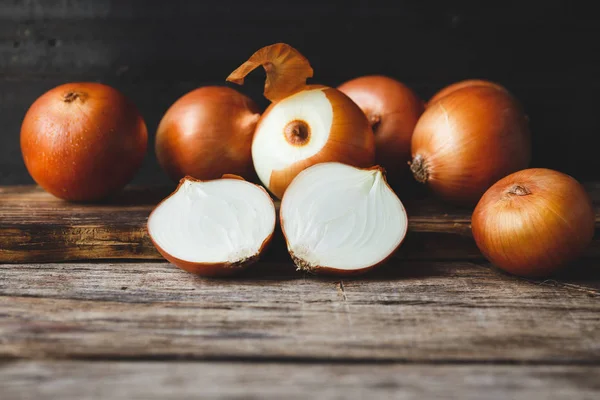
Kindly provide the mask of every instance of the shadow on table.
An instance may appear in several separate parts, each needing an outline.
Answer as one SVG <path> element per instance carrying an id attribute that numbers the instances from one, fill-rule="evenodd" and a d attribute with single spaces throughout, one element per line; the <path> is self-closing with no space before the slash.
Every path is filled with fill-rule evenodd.
<path id="1" fill-rule="evenodd" d="M 356 275 L 331 275 L 315 274 L 297 270 L 295 265 L 289 260 L 287 261 L 267 261 L 258 263 L 251 266 L 234 277 L 224 278 L 222 280 L 267 280 L 272 281 L 306 279 L 313 279 L 325 281 L 370 280 L 370 281 L 393 280 L 418 279 L 437 276 L 448 276 L 451 269 L 465 267 L 470 264 L 473 269 L 473 264 L 467 262 L 455 262 L 451 263 L 447 262 L 407 261 L 404 263 L 400 263 L 396 260 L 392 263 L 385 263 L 372 270 L 362 274 Z"/>
<path id="2" fill-rule="evenodd" d="M 485 260 L 476 261 L 468 260 L 449 260 L 445 261 L 435 260 L 423 260 L 415 261 L 395 258 L 361 275 L 319 275 L 298 271 L 289 259 L 280 261 L 266 261 L 255 264 L 235 277 L 226 278 L 227 280 L 244 281 L 279 281 L 313 279 L 325 282 L 356 281 L 385 281 L 418 280 L 426 278 L 462 279 L 466 277 L 490 277 L 494 276 L 499 280 L 513 281 L 519 280 L 533 284 L 542 285 L 554 284 L 561 285 L 581 285 L 585 290 L 589 289 L 591 295 L 600 295 L 600 263 L 594 259 L 583 259 L 576 262 L 559 273 L 548 277 L 538 278 L 524 278 L 511 275 L 495 267 Z"/>

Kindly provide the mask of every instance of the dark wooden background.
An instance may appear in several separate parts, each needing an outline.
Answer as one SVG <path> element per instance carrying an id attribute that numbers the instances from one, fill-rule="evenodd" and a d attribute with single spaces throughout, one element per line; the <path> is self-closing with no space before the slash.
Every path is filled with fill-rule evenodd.
<path id="1" fill-rule="evenodd" d="M 43 92 L 61 83 L 78 80 L 100 81 L 115 86 L 134 100 L 142 111 L 151 133 L 151 144 L 143 167 L 136 179 L 137 183 L 165 183 L 169 180 L 156 163 L 152 148 L 155 129 L 163 113 L 179 96 L 200 85 L 219 83 L 253 51 L 264 45 L 284 41 L 298 48 L 310 59 L 315 70 L 314 82 L 336 85 L 355 76 L 374 73 L 386 74 L 401 79 L 426 99 L 443 85 L 466 78 L 487 78 L 504 84 L 520 98 L 530 116 L 534 139 L 534 165 L 560 169 L 584 180 L 600 178 L 600 160 L 593 140 L 600 132 L 599 100 L 596 93 L 600 87 L 600 26 L 594 13 L 572 1 L 400 1 L 386 2 L 369 0 L 332 2 L 308 0 L 302 2 L 223 0 L 216 1 L 68 0 L 0 0 L 0 184 L 32 183 L 22 162 L 19 146 L 20 123 L 29 105 Z M 262 74 L 254 74 L 242 90 L 265 105 L 261 95 Z"/>

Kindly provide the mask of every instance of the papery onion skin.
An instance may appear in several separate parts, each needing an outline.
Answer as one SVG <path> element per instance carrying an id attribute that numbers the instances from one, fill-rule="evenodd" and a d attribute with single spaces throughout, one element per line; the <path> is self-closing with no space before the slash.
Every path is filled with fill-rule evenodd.
<path id="1" fill-rule="evenodd" d="M 440 99 L 457 90 L 462 89 L 468 87 L 492 87 L 502 91 L 508 92 L 508 90 L 499 84 L 487 80 L 477 79 L 470 79 L 457 82 L 449 85 L 445 87 L 432 96 L 427 103 L 427 107 L 433 104 Z"/>
<path id="2" fill-rule="evenodd" d="M 203 277 L 220 278 L 229 277 L 239 273 L 258 261 L 260 259 L 260 255 L 270 242 L 272 235 L 266 240 L 257 255 L 246 259 L 239 263 L 210 263 L 192 262 L 180 259 L 170 254 L 164 250 L 151 238 L 151 240 L 158 252 L 168 261 L 179 268 L 190 273 Z"/>
<path id="3" fill-rule="evenodd" d="M 360 107 L 367 117 L 375 135 L 376 155 L 376 163 L 382 165 L 391 175 L 392 179 L 406 175 L 409 171 L 408 165 L 411 155 L 411 139 L 416 124 L 424 109 L 424 103 L 412 90 L 397 80 L 384 76 L 373 75 L 360 77 L 346 82 L 337 88 L 347 95 Z"/>
<path id="4" fill-rule="evenodd" d="M 176 181 L 187 175 L 203 180 L 220 178 L 224 173 L 238 174 L 250 180 L 254 177 L 251 155 L 251 144 L 256 124 L 260 117 L 259 109 L 251 99 L 231 88 L 218 86 L 207 86 L 191 91 L 176 101 L 168 110 L 160 122 L 157 133 L 155 147 L 158 160 L 171 179 Z"/>
<path id="5" fill-rule="evenodd" d="M 442 98 L 426 109 L 416 126 L 412 140 L 412 156 L 411 169 L 417 181 L 424 183 L 435 193 L 445 200 L 464 205 L 475 205 L 487 189 L 498 180 L 511 173 L 528 167 L 531 157 L 531 138 L 527 118 L 518 102 L 508 92 L 485 86 L 472 86 L 457 90 Z"/>
<path id="6" fill-rule="evenodd" d="M 227 81 L 242 85 L 246 76 L 252 71 L 260 66 L 264 67 L 266 74 L 266 78 L 264 92 L 264 96 L 271 101 L 274 102 L 281 100 L 296 92 L 303 90 L 306 86 L 306 79 L 313 76 L 313 70 L 309 62 L 299 51 L 287 44 L 283 43 L 277 43 L 262 48 L 257 51 L 245 62 L 228 76 Z"/>
<path id="7" fill-rule="evenodd" d="M 153 238 L 147 224 L 147 232 L 151 241 L 159 253 L 168 261 L 179 268 L 186 271 L 200 276 L 214 278 L 220 278 L 229 277 L 240 272 L 258 261 L 263 253 L 268 247 L 274 234 L 269 235 L 264 241 L 256 254 L 237 263 L 223 262 L 217 262 L 209 263 L 186 261 L 172 255 L 161 247 Z M 202 181 L 190 176 L 187 176 L 181 179 L 176 189 L 156 206 L 151 213 L 148 219 L 149 221 L 153 212 L 164 202 L 174 195 L 186 181 L 190 181 L 197 182 Z M 234 179 L 245 180 L 243 177 L 232 174 L 224 174 L 221 179 Z M 256 185 L 266 193 L 268 194 L 262 186 Z"/>
<path id="8" fill-rule="evenodd" d="M 68 83 L 50 90 L 37 99 L 29 109 L 22 124 L 20 136 L 21 149 L 25 164 L 33 179 L 43 188 L 54 196 L 71 201 L 94 201 L 103 199 L 121 190 L 132 178 L 141 165 L 147 148 L 147 129 L 144 121 L 135 105 L 116 89 L 99 83 Z"/>
<path id="9" fill-rule="evenodd" d="M 487 259 L 500 268 L 512 274 L 529 277 L 539 277 L 551 274 L 577 258 L 589 245 L 595 233 L 595 211 L 590 197 L 582 186 L 574 178 L 554 170 L 534 168 L 517 172 L 504 178 L 491 187 L 480 200 L 472 216 L 472 232 L 477 245 Z"/>

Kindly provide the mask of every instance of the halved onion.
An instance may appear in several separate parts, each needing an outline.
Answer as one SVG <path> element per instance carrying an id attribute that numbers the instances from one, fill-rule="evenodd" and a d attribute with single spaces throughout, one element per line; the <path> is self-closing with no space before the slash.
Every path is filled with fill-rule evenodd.
<path id="1" fill-rule="evenodd" d="M 270 240 L 274 231 L 276 219 L 274 203 L 268 194 L 262 187 L 245 181 L 237 176 L 225 175 L 223 179 L 201 181 L 188 177 L 181 180 L 177 189 L 157 206 L 148 219 L 148 230 L 150 237 L 158 251 L 168 260 L 184 270 L 204 276 L 226 276 L 238 271 L 256 261 Z"/>
<path id="2" fill-rule="evenodd" d="M 364 272 L 384 262 L 401 245 L 407 230 L 407 216 L 402 203 L 386 182 L 382 168 L 378 167 L 362 169 L 339 163 L 334 162 L 318 164 L 304 170 L 294 179 L 286 191 L 281 204 L 280 215 L 282 230 L 287 242 L 288 250 L 299 270 L 317 273 L 342 274 L 354 274 Z"/>

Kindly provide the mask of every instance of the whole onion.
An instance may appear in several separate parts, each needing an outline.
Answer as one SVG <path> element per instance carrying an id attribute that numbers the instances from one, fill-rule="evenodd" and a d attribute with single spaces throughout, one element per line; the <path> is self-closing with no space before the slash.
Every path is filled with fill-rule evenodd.
<path id="1" fill-rule="evenodd" d="M 465 205 L 474 205 L 491 185 L 508 174 L 527 167 L 531 157 L 531 140 L 527 118 L 519 104 L 508 92 L 487 86 L 472 86 L 457 90 L 445 96 L 426 109 L 415 127 L 412 140 L 412 156 L 411 169 L 416 180 L 427 185 L 433 192 L 446 200 Z"/>
<path id="2" fill-rule="evenodd" d="M 542 276 L 547 275 L 566 265 L 578 257 L 591 242 L 595 229 L 595 211 L 590 198 L 583 187 L 573 178 L 565 174 L 547 169 L 527 169 L 510 175 L 502 179 L 491 187 L 480 200 L 472 216 L 472 230 L 476 243 L 482 252 L 492 263 L 510 273 L 523 276 Z"/>
<path id="3" fill-rule="evenodd" d="M 225 174 L 234 174 L 249 178 L 254 176 L 251 153 L 252 140 L 255 128 L 260 116 L 258 108 L 250 98 L 228 87 L 208 86 L 191 91 L 176 101 L 168 110 L 160 122 L 157 133 L 155 147 L 158 160 L 162 167 L 173 180 L 178 180 L 185 176 L 189 176 L 203 180 L 216 179 Z"/>
<path id="4" fill-rule="evenodd" d="M 492 87 L 500 90 L 507 91 L 504 87 L 496 83 L 490 81 L 478 79 L 470 79 L 454 83 L 445 87 L 432 96 L 428 102 L 426 106 L 433 104 L 440 99 L 457 90 L 462 89 L 468 87 L 480 86 L 488 87 Z"/>
<path id="5" fill-rule="evenodd" d="M 393 178 L 404 175 L 409 172 L 408 163 L 411 156 L 410 150 L 412 134 L 416 124 L 424 109 L 423 101 L 409 88 L 397 80 L 384 76 L 363 76 L 344 83 L 337 88 L 347 95 L 360 107 L 367 117 L 375 135 L 376 154 L 375 159 L 376 163 L 384 167 Z"/>
<path id="6" fill-rule="evenodd" d="M 147 131 L 146 126 L 136 106 L 117 90 L 106 85 L 95 83 L 69 83 L 57 87 L 47 92 L 35 101 L 28 111 L 22 124 L 20 138 L 21 148 L 26 167 L 33 178 L 41 187 L 55 196 L 69 201 L 89 201 L 102 199 L 122 189 L 132 178 L 141 165 L 147 148 Z"/>

